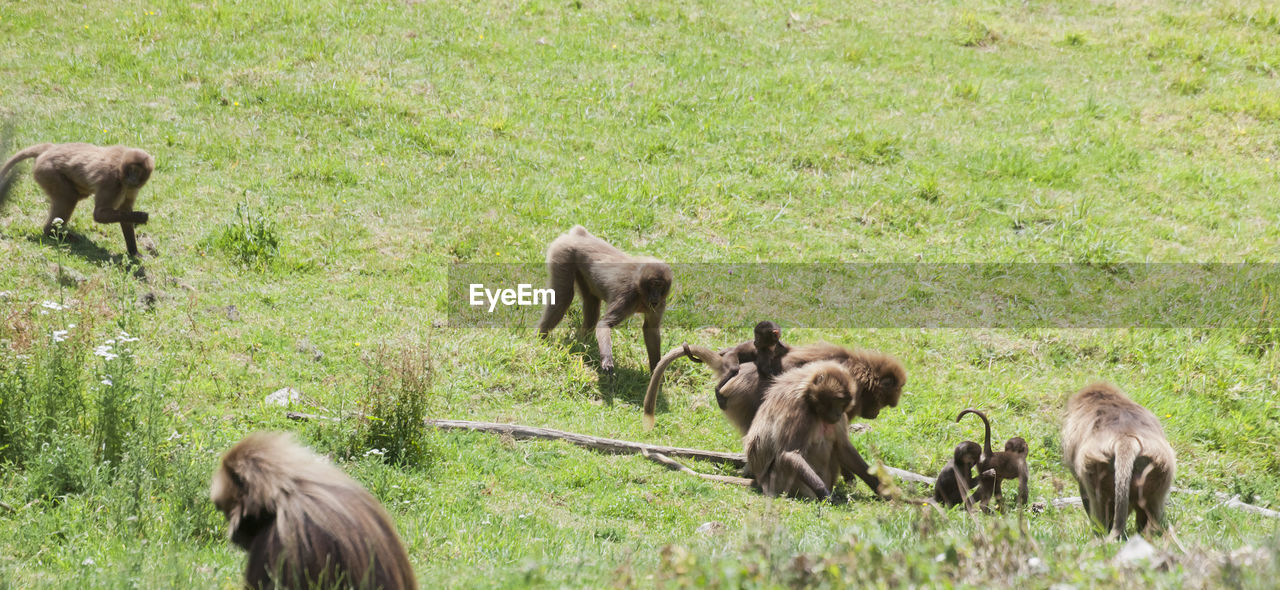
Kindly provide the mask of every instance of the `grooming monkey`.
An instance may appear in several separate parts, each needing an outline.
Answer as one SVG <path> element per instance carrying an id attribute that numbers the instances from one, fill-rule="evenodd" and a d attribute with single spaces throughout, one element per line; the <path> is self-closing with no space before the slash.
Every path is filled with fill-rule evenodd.
<path id="1" fill-rule="evenodd" d="M 249 553 L 244 579 L 246 588 L 345 588 L 401 590 L 417 588 L 408 557 L 389 516 L 375 498 L 345 474 L 283 433 L 257 433 L 247 436 L 227 451 L 213 477 L 210 495 L 216 507 L 227 517 L 231 540 Z"/>
<path id="2" fill-rule="evenodd" d="M 815 362 L 806 367 L 782 375 L 775 381 L 744 439 L 744 446 L 749 468 L 766 496 L 786 495 L 812 499 L 827 499 L 842 469 L 841 458 L 847 446 L 850 450 L 846 412 L 853 403 L 857 386 L 843 366 L 834 362 Z"/>
<path id="3" fill-rule="evenodd" d="M 884 406 L 896 407 L 906 380 L 905 371 L 900 363 L 892 357 L 873 350 L 850 349 L 827 343 L 819 343 L 807 346 L 790 348 L 780 360 L 782 373 L 818 360 L 832 360 L 840 362 L 858 385 L 858 404 L 850 409 L 849 418 L 875 419 Z M 716 394 L 717 403 L 729 420 L 743 433 L 747 432 L 756 413 L 766 396 L 769 381 L 761 379 L 755 363 L 742 363 L 738 374 L 725 381 Z M 681 357 L 687 356 L 697 362 L 704 362 L 715 373 L 718 384 L 726 374 L 722 355 L 706 347 L 684 344 L 663 357 L 652 372 L 644 403 L 644 423 L 652 429 L 655 419 L 656 403 L 664 372 L 671 363 Z"/>
<path id="4" fill-rule="evenodd" d="M 601 358 L 600 367 L 605 373 L 614 371 L 611 338 L 611 330 L 632 315 L 640 312 L 644 317 L 642 330 L 651 372 L 659 362 L 661 342 L 660 328 L 667 297 L 673 282 L 672 271 L 666 263 L 656 258 L 631 256 L 593 235 L 579 224 L 557 238 L 547 247 L 547 261 L 550 288 L 554 291 L 554 303 L 547 305 L 538 326 L 539 334 L 545 338 L 563 318 L 573 297 L 575 283 L 583 301 L 583 322 L 577 336 L 583 338 L 593 326 Z M 604 316 L 600 318 L 600 306 L 602 299 L 607 305 Z"/>
<path id="5" fill-rule="evenodd" d="M 25 159 L 36 158 L 32 170 L 35 179 L 51 201 L 43 232 L 51 235 L 56 231 L 55 220 L 60 219 L 67 223 L 78 202 L 93 194 L 94 198 L 93 220 L 99 223 L 119 223 L 129 256 L 138 255 L 134 226 L 148 222 L 148 213 L 133 210 L 136 196 L 154 170 L 154 158 L 141 149 L 118 146 L 101 147 L 84 143 L 41 143 L 19 151 L 0 168 L 0 186 L 11 187 L 14 166 Z M 7 194 L 0 194 L 0 199 L 6 198 Z"/>
<path id="6" fill-rule="evenodd" d="M 1068 400 L 1062 431 L 1064 460 L 1078 482 L 1084 508 L 1095 523 L 1109 531 L 1108 539 L 1123 537 L 1130 510 L 1135 511 L 1137 528 L 1144 535 L 1163 527 L 1163 510 L 1176 469 L 1175 455 L 1156 416 L 1151 412 L 1128 398 L 1112 384 L 1100 382 L 1086 386 Z"/>
<path id="7" fill-rule="evenodd" d="M 761 384 L 766 384 L 774 377 L 782 372 L 781 361 L 789 351 L 789 347 L 780 342 L 780 327 L 775 323 L 767 320 L 758 323 L 753 330 L 754 340 L 742 343 L 721 352 L 724 374 L 716 386 L 717 396 L 725 383 L 738 374 L 740 365 L 749 362 L 754 363 Z"/>
<path id="8" fill-rule="evenodd" d="M 935 483 L 934 500 L 943 506 L 950 507 L 964 503 L 966 510 L 972 507 L 971 491 L 978 482 L 978 477 L 972 474 L 972 469 L 978 465 L 982 456 L 982 447 L 973 441 L 963 441 L 955 447 L 952 458 L 940 472 Z"/>
<path id="9" fill-rule="evenodd" d="M 991 430 L 988 418 L 983 412 L 972 408 L 962 411 L 956 418 L 957 423 L 967 414 L 976 414 L 984 422 L 984 441 L 981 458 L 978 464 L 978 470 L 980 474 L 979 488 L 975 494 L 985 509 L 989 500 L 995 496 L 998 505 L 1002 499 L 1002 484 L 1005 479 L 1018 480 L 1018 502 L 1023 505 L 1027 504 L 1029 499 L 1028 477 L 1029 473 L 1026 460 L 1029 450 L 1027 443 L 1020 437 L 1013 437 L 1006 441 L 1003 452 L 993 452 L 991 445 Z"/>

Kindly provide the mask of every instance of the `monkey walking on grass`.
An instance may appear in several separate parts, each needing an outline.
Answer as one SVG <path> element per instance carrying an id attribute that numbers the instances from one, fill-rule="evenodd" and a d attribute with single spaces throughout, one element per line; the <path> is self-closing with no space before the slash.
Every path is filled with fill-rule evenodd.
<path id="1" fill-rule="evenodd" d="M 85 143 L 42 143 L 22 149 L 6 161 L 0 169 L 0 206 L 6 201 L 16 180 L 14 167 L 25 159 L 35 158 L 32 173 L 37 183 L 49 198 L 50 206 L 43 230 L 47 236 L 59 231 L 58 223 L 67 224 L 78 202 L 92 195 L 94 199 L 93 220 L 99 223 L 120 223 L 128 254 L 135 257 L 138 253 L 135 236 L 135 225 L 148 223 L 149 214 L 133 210 L 137 195 L 155 169 L 154 157 L 141 149 L 119 146 L 101 147 Z"/>

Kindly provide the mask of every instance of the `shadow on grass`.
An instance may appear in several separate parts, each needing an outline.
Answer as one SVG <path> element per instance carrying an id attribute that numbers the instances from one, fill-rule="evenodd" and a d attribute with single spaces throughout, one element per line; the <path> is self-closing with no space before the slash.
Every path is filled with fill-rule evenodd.
<path id="1" fill-rule="evenodd" d="M 633 367 L 630 360 L 622 360 L 615 354 L 615 369 L 613 373 L 606 373 L 599 369 L 599 351 L 593 335 L 589 334 L 581 340 L 574 333 L 566 333 L 558 338 L 561 345 L 567 346 L 570 354 L 582 354 L 586 359 L 587 364 L 596 370 L 598 375 L 597 388 L 600 399 L 610 406 L 620 401 L 638 408 L 642 407 L 651 372 L 647 369 L 647 360 L 643 358 L 639 360 L 640 368 Z M 657 411 L 664 412 L 668 409 L 664 396 L 660 395 L 657 404 Z"/>
<path id="2" fill-rule="evenodd" d="M 140 260 L 132 258 L 124 254 L 114 253 L 98 245 L 86 236 L 69 229 L 63 236 L 58 237 L 46 235 L 42 233 L 30 234 L 26 236 L 30 242 L 49 247 L 62 248 L 67 252 L 99 267 L 129 267 L 134 278 L 145 281 L 147 277 L 146 271 Z"/>

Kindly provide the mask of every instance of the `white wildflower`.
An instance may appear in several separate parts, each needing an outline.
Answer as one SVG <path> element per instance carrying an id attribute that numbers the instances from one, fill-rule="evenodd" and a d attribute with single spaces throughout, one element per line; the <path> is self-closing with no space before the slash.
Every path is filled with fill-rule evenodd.
<path id="1" fill-rule="evenodd" d="M 372 455 L 382 456 L 386 453 L 384 449 L 379 449 L 376 448 L 368 450 L 365 454 L 366 457 Z"/>
<path id="2" fill-rule="evenodd" d="M 108 361 L 118 358 L 118 354 L 111 352 L 111 345 L 104 344 L 94 348 L 94 353 L 95 355 L 103 358 Z"/>
<path id="3" fill-rule="evenodd" d="M 65 341 L 69 330 L 54 330 L 52 333 L 52 337 L 55 342 L 61 342 Z"/>
<path id="4" fill-rule="evenodd" d="M 131 337 L 127 332 L 121 331 L 117 337 L 117 340 L 122 343 L 134 342 L 140 339 L 136 337 Z"/>
<path id="5" fill-rule="evenodd" d="M 113 381 L 112 381 L 110 376 L 108 375 L 103 379 L 101 381 L 102 384 L 107 386 L 111 386 L 113 385 Z"/>
<path id="6" fill-rule="evenodd" d="M 41 305 L 42 307 L 50 310 L 59 311 L 65 309 L 65 306 L 53 301 L 42 301 Z"/>

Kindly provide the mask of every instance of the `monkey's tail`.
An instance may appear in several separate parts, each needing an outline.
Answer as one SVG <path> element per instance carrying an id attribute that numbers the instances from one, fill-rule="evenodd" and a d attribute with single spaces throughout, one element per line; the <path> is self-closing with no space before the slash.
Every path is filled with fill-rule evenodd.
<path id="1" fill-rule="evenodd" d="M 17 179 L 15 174 L 11 173 L 13 168 L 20 162 L 27 159 L 36 157 L 54 146 L 52 143 L 43 143 L 31 146 L 20 151 L 7 160 L 0 169 L 0 209 L 4 206 Z"/>
<path id="2" fill-rule="evenodd" d="M 992 455 L 991 438 L 991 430 L 988 418 L 983 412 L 973 408 L 969 408 L 962 411 L 956 418 L 957 423 L 967 414 L 975 414 L 983 421 L 985 430 L 984 439 L 984 460 Z"/>
<path id="3" fill-rule="evenodd" d="M 663 356 L 652 371 L 644 402 L 644 423 L 646 429 L 653 429 L 655 422 L 656 402 L 658 393 L 660 392 L 663 376 L 668 366 L 677 359 L 687 356 L 697 362 L 706 362 L 718 374 L 720 370 L 719 356 L 716 352 L 708 348 L 700 346 L 692 346 L 683 342 L 680 347 L 673 349 Z"/>
<path id="4" fill-rule="evenodd" d="M 1116 442 L 1113 448 L 1114 458 L 1114 495 L 1115 511 L 1109 538 L 1114 539 L 1123 536 L 1128 517 L 1130 489 L 1135 461 L 1141 450 L 1140 442 L 1132 436 L 1125 436 Z"/>

